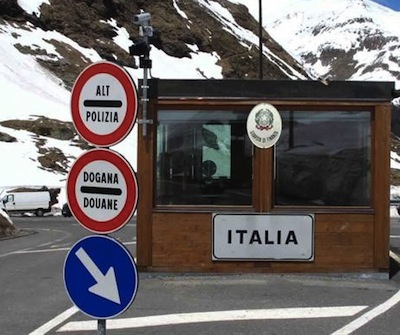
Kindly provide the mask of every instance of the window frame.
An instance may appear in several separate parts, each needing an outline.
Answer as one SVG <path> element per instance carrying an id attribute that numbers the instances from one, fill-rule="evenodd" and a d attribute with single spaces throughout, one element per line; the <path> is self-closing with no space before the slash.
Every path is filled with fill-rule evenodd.
<path id="1" fill-rule="evenodd" d="M 231 111 L 250 110 L 259 103 L 269 103 L 275 106 L 278 111 L 319 111 L 323 112 L 336 111 L 362 111 L 371 113 L 370 122 L 371 167 L 370 174 L 370 200 L 368 206 L 321 206 L 275 205 L 275 146 L 267 149 L 261 149 L 253 146 L 252 163 L 253 184 L 252 189 L 252 205 L 246 205 L 165 205 L 157 204 L 156 199 L 157 193 L 157 170 L 156 161 L 153 164 L 153 187 L 152 207 L 154 212 L 205 212 L 209 213 L 234 211 L 238 212 L 264 212 L 277 213 L 294 211 L 308 213 L 373 213 L 373 197 L 375 161 L 375 131 L 374 126 L 377 104 L 373 102 L 362 102 L 314 101 L 301 101 L 297 100 L 289 101 L 284 101 L 244 99 L 197 99 L 185 98 L 180 100 L 174 99 L 160 99 L 152 106 L 153 130 L 153 156 L 156 160 L 157 150 L 157 135 L 158 111 L 167 110 L 224 110 Z"/>
<path id="2" fill-rule="evenodd" d="M 255 211 L 254 204 L 254 199 L 255 195 L 254 190 L 254 147 L 252 150 L 251 167 L 253 175 L 251 190 L 251 203 L 239 205 L 235 204 L 224 205 L 216 204 L 157 204 L 157 186 L 158 188 L 157 170 L 158 136 L 157 129 L 159 121 L 159 112 L 175 110 L 184 113 L 184 111 L 214 111 L 232 113 L 245 112 L 249 112 L 253 105 L 248 103 L 243 104 L 231 103 L 223 103 L 213 102 L 205 104 L 196 102 L 184 103 L 159 103 L 154 107 L 153 124 L 154 137 L 153 154 L 154 159 L 153 178 L 154 182 L 153 189 L 153 207 L 155 210 L 166 211 L 184 211 L 207 212 L 211 212 L 222 209 L 228 211 L 234 209 L 249 212 Z"/>
<path id="3" fill-rule="evenodd" d="M 355 143 L 351 140 L 361 140 L 358 142 L 362 147 L 334 146 L 328 150 L 342 151 L 343 150 L 355 150 L 365 149 L 361 158 L 356 164 L 361 164 L 363 172 L 365 167 L 368 171 L 362 180 L 365 184 L 362 189 L 362 199 L 365 199 L 368 204 L 336 204 L 296 204 L 296 199 L 288 198 L 289 202 L 291 201 L 294 203 L 285 205 L 277 203 L 277 197 L 282 195 L 279 185 L 280 178 L 278 174 L 282 173 L 278 169 L 279 164 L 278 145 L 274 146 L 274 205 L 285 207 L 295 206 L 306 207 L 366 207 L 371 205 L 371 196 L 370 189 L 372 185 L 372 146 L 373 148 L 371 122 L 372 118 L 371 111 L 363 109 L 357 110 L 344 110 L 340 107 L 333 110 L 324 111 L 307 109 L 307 110 L 300 109 L 281 110 L 282 114 L 287 113 L 286 124 L 290 123 L 290 117 L 294 123 L 284 130 L 288 130 L 288 136 L 287 141 L 289 146 L 294 145 L 293 149 L 302 147 L 301 142 L 301 132 L 296 128 L 296 124 L 312 127 L 322 121 L 325 127 L 329 126 L 331 121 L 338 122 L 340 127 L 345 125 L 349 116 L 351 124 L 355 128 L 347 128 L 347 136 L 353 136 L 350 141 L 344 144 Z M 320 139 L 312 137 L 308 139 L 313 141 L 309 143 L 320 141 L 332 145 L 333 141 L 329 142 L 331 137 L 339 142 L 339 138 L 329 134 L 323 133 Z M 327 174 L 325 179 L 317 179 L 320 183 L 323 190 L 333 174 Z M 321 149 L 318 153 L 324 155 L 329 159 L 337 159 L 337 156 Z M 357 125 L 362 125 L 365 127 L 357 129 L 366 132 L 359 137 L 354 136 L 356 130 Z M 310 151 L 311 157 L 315 155 L 316 145 L 310 147 Z M 284 147 L 280 157 L 283 161 L 287 160 Z M 357 113 L 364 113 L 360 117 L 355 119 L 351 114 L 352 112 Z M 309 156 L 302 154 L 294 154 L 299 159 Z M 342 120 L 339 115 L 332 114 L 347 114 Z M 313 200 L 306 197 L 303 201 L 308 202 Z M 289 179 L 284 182 L 291 183 L 294 179 Z M 348 196 L 347 190 L 341 195 Z M 296 114 L 301 114 L 300 118 L 296 118 Z M 298 170 L 299 174 L 300 173 L 308 170 Z M 311 117 L 303 117 L 308 113 Z M 322 200 L 325 194 L 322 191 Z M 324 117 L 316 118 L 314 116 L 322 116 Z M 308 119 L 311 122 L 307 126 Z M 299 139 L 299 143 L 296 143 L 296 139 Z M 340 130 L 346 130 L 345 127 Z M 330 201 L 328 196 L 326 200 Z M 344 164 L 349 161 L 347 159 Z M 336 188 L 333 192 L 337 192 Z M 306 130 L 311 130 L 307 127 Z M 317 158 L 320 157 L 317 153 Z M 313 114 L 318 113 L 319 115 Z"/>

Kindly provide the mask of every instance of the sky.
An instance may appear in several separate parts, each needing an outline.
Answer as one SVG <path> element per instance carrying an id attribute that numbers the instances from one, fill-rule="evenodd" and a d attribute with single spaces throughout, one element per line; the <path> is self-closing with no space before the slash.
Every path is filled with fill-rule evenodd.
<path id="1" fill-rule="evenodd" d="M 398 0 L 373 0 L 376 2 L 382 5 L 390 8 L 397 11 L 400 11 L 400 1 Z"/>
<path id="2" fill-rule="evenodd" d="M 44 31 L 32 26 L 30 31 L 26 29 L 22 30 L 9 25 L 0 25 L 0 56 L 2 60 L 0 64 L 0 90 L 8 100 L 0 113 L 0 121 L 11 119 L 34 119 L 41 115 L 71 122 L 70 105 L 70 92 L 64 88 L 60 80 L 39 65 L 33 57 L 20 53 L 12 46 L 16 43 L 39 47 L 46 50 L 55 57 L 60 57 L 54 47 L 45 41 L 53 39 L 60 40 L 78 49 L 93 62 L 100 61 L 100 56 L 92 49 L 82 48 L 70 39 L 54 31 Z M 17 138 L 18 143 L 8 144 L 0 143 L 0 157 L 7 157 L 7 165 L 2 167 L 0 177 L 0 190 L 18 186 L 38 186 L 61 187 L 60 204 L 64 203 L 66 198 L 65 191 L 66 176 L 48 172 L 38 168 L 38 153 L 30 133 L 22 130 L 13 130 L 0 126 L 0 132 L 5 132 Z M 222 79 L 222 68 L 216 64 L 219 58 L 217 53 L 210 54 L 199 52 L 196 46 L 188 46 L 193 50 L 192 58 L 176 59 L 153 47 L 150 55 L 153 60 L 152 76 L 162 78 L 181 78 L 204 79 L 204 75 L 208 78 Z M 258 37 L 236 24 L 232 16 L 215 1 L 197 0 L 204 6 L 209 8 L 226 23 L 226 28 L 241 39 L 243 44 L 250 47 L 253 43 L 258 45 Z M 304 9 L 304 4 L 313 3 L 313 0 L 279 0 L 263 0 L 264 8 L 264 21 L 267 26 L 283 16 L 290 7 L 292 11 Z M 135 170 L 137 166 L 136 147 L 137 127 L 135 126 L 131 134 L 120 143 L 111 148 L 125 156 Z M 70 146 L 68 142 L 47 138 L 47 146 L 60 148 L 70 159 L 71 163 L 84 152 L 78 148 Z M 119 32 L 114 41 L 127 51 L 131 43 L 127 31 L 123 28 L 117 28 L 114 19 L 107 22 Z M 49 0 L 18 0 L 19 4 L 26 12 L 40 14 L 39 6 L 43 3 L 49 3 Z M 234 3 L 242 3 L 247 5 L 251 14 L 258 20 L 258 0 L 229 0 Z M 135 80 L 143 77 L 143 69 L 126 69 Z M 174 0 L 174 6 L 183 19 L 187 20 L 186 14 L 179 9 L 179 1 Z M 283 62 L 275 57 L 268 49 L 264 52 L 272 61 Z M 397 158 L 393 152 L 392 167 L 400 168 Z M 327 5 L 349 0 L 324 0 Z M 22 168 L 23 173 L 15 173 Z"/>

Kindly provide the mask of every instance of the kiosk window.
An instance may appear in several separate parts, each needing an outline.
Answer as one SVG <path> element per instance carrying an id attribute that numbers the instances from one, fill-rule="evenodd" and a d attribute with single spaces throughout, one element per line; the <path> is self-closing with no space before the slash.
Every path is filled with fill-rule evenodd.
<path id="1" fill-rule="evenodd" d="M 275 205 L 342 206 L 370 206 L 371 166 L 371 113 L 362 111 L 317 111 L 282 111 L 283 130 L 281 137 L 276 146 L 275 201 Z"/>
<path id="2" fill-rule="evenodd" d="M 246 124 L 247 112 L 219 111 L 200 111 L 186 110 L 178 111 L 162 110 L 158 112 L 157 137 L 157 167 L 156 172 L 157 186 L 156 204 L 161 205 L 250 205 L 252 201 L 252 146 L 246 134 Z"/>

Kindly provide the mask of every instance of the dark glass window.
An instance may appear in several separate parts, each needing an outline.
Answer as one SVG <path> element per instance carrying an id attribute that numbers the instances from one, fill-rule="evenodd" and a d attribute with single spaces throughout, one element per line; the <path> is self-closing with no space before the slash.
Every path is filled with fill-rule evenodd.
<path id="1" fill-rule="evenodd" d="M 157 137 L 157 163 L 156 174 L 157 186 L 156 204 L 163 205 L 250 205 L 252 201 L 252 146 L 246 134 L 246 124 L 247 112 L 190 110 L 162 110 L 158 112 Z"/>
<path id="2" fill-rule="evenodd" d="M 278 205 L 347 206 L 370 206 L 371 152 L 371 112 L 361 111 L 282 111 L 283 130 L 281 137 L 276 146 L 275 202 Z"/>

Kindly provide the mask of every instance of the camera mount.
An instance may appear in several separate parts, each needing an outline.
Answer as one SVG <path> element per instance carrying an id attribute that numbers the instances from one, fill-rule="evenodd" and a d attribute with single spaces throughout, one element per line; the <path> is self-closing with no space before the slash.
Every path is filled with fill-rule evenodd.
<path id="1" fill-rule="evenodd" d="M 148 91 L 148 72 L 152 66 L 152 62 L 150 58 L 150 45 L 149 38 L 153 36 L 153 28 L 150 24 L 151 15 L 146 12 L 142 12 L 142 13 L 135 15 L 134 14 L 133 23 L 139 26 L 139 36 L 142 38 L 129 47 L 129 52 L 131 56 L 139 56 L 139 67 L 144 69 L 142 87 L 142 100 L 141 98 L 143 108 L 142 119 L 138 119 L 138 123 L 142 125 L 143 136 L 146 136 L 147 132 L 147 125 L 153 123 L 153 120 L 147 118 Z"/>

